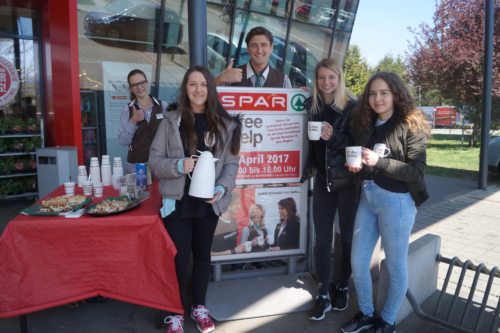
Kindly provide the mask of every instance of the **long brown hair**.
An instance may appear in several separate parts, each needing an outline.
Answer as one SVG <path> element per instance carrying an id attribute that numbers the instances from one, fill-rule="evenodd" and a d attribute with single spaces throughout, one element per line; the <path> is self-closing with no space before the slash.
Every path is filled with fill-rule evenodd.
<path id="1" fill-rule="evenodd" d="M 240 149 L 241 127 L 237 117 L 231 117 L 219 101 L 214 78 L 206 68 L 199 66 L 193 66 L 185 74 L 182 82 L 179 97 L 179 102 L 178 109 L 181 114 L 181 125 L 185 138 L 185 148 L 192 154 L 196 154 L 196 144 L 198 139 L 194 127 L 195 118 L 190 101 L 187 95 L 187 84 L 190 74 L 194 72 L 200 72 L 204 77 L 207 83 L 207 99 L 205 103 L 205 113 L 207 121 L 207 130 L 216 140 L 215 151 L 222 152 L 224 144 L 223 139 L 223 133 L 229 135 L 225 120 L 236 121 L 237 125 L 233 133 L 230 149 L 233 154 L 237 155 Z"/>
<path id="2" fill-rule="evenodd" d="M 416 133 L 423 132 L 426 136 L 430 136 L 430 128 L 422 111 L 416 107 L 414 100 L 408 88 L 398 74 L 391 72 L 378 72 L 371 77 L 365 87 L 364 91 L 360 97 L 359 102 L 353 113 L 351 124 L 353 132 L 359 134 L 371 127 L 374 120 L 377 116 L 370 106 L 369 99 L 371 86 L 375 79 L 380 79 L 386 82 L 393 96 L 394 110 L 392 117 L 394 117 L 394 124 L 406 123 L 410 131 Z"/>

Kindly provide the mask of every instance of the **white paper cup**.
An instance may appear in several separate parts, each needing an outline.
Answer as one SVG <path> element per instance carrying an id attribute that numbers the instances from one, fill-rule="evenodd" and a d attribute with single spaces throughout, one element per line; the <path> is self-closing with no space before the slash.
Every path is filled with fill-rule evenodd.
<path id="1" fill-rule="evenodd" d="M 110 165 L 110 156 L 108 155 L 102 155 L 101 161 L 101 165 Z"/>
<path id="2" fill-rule="evenodd" d="M 75 182 L 65 182 L 64 184 L 65 194 L 70 196 L 74 196 L 75 194 Z"/>
<path id="3" fill-rule="evenodd" d="M 83 183 L 87 180 L 87 175 L 78 175 L 77 178 L 77 186 L 79 187 L 83 187 Z"/>
<path id="4" fill-rule="evenodd" d="M 245 250 L 246 252 L 250 252 L 252 249 L 252 242 L 250 241 L 246 241 L 244 242 Z"/>
<path id="5" fill-rule="evenodd" d="M 122 167 L 122 164 L 121 157 L 114 157 L 113 160 L 113 166 L 116 167 Z"/>
<path id="6" fill-rule="evenodd" d="M 314 141 L 315 141 L 319 140 L 321 136 L 322 122 L 318 121 L 309 121 L 308 124 L 308 136 L 309 140 Z"/>
<path id="7" fill-rule="evenodd" d="M 265 242 L 264 236 L 258 236 L 257 239 L 257 243 L 259 246 L 263 246 Z"/>
<path id="8" fill-rule="evenodd" d="M 361 162 L 362 152 L 362 147 L 360 146 L 350 146 L 345 148 L 346 154 L 346 161 L 348 165 L 349 166 L 356 167 L 360 167 L 362 166 Z"/>
<path id="9" fill-rule="evenodd" d="M 80 165 L 79 164 L 78 169 L 77 175 L 80 176 L 87 176 L 87 173 L 85 165 Z"/>
<path id="10" fill-rule="evenodd" d="M 91 157 L 90 163 L 90 167 L 97 166 L 97 167 L 99 166 L 99 162 L 97 157 Z"/>
<path id="11" fill-rule="evenodd" d="M 390 150 L 387 146 L 387 145 L 382 143 L 378 143 L 374 145 L 374 147 L 373 151 L 379 155 L 381 157 L 385 157 L 389 156 L 390 152 Z"/>
<path id="12" fill-rule="evenodd" d="M 85 196 L 91 196 L 92 194 L 93 189 L 92 182 L 87 180 L 86 179 L 83 183 L 83 192 Z"/>
<path id="13" fill-rule="evenodd" d="M 94 190 L 94 196 L 97 197 L 102 197 L 103 195 L 103 183 L 101 182 L 97 182 L 93 184 Z"/>
<path id="14" fill-rule="evenodd" d="M 112 185 L 112 179 L 111 166 L 108 164 L 103 164 L 101 167 L 101 179 L 103 183 L 104 186 L 107 186 Z"/>

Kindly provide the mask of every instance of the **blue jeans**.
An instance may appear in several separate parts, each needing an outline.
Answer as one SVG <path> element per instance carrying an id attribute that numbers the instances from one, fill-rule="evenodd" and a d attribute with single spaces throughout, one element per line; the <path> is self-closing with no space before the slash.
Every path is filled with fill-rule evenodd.
<path id="1" fill-rule="evenodd" d="M 374 309 L 372 291 L 372 282 L 370 272 L 370 261 L 379 236 L 381 237 L 386 259 L 387 268 L 389 277 L 388 290 L 385 303 L 381 311 L 380 315 L 387 323 L 394 324 L 401 304 L 404 299 L 407 288 L 408 280 L 407 258 L 410 236 L 416 213 L 416 207 L 409 193 L 397 193 L 388 191 L 380 187 L 370 180 L 363 182 L 360 201 L 357 212 L 354 229 L 351 257 L 352 274 L 357 292 L 359 309 L 366 315 L 374 315 Z"/>

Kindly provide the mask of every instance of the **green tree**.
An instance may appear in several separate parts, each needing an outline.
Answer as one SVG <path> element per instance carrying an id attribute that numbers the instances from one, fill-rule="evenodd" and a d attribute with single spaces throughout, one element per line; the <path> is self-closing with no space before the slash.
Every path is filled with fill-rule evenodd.
<path id="1" fill-rule="evenodd" d="M 484 47 L 484 0 L 441 0 L 434 15 L 434 27 L 424 24 L 419 27 L 415 34 L 417 38 L 408 57 L 409 75 L 415 86 L 420 86 L 424 92 L 432 90 L 439 91 L 440 95 L 447 99 L 453 100 L 455 105 L 462 105 L 467 117 L 474 125 L 472 137 L 470 144 L 475 146 L 479 137 L 479 132 L 481 123 Z M 492 91 L 493 99 L 500 95 L 500 25 L 495 23 L 493 60 L 493 87 Z M 500 22 L 500 12 L 495 10 L 495 22 Z"/>
<path id="2" fill-rule="evenodd" d="M 391 54 L 386 54 L 383 59 L 378 62 L 374 69 L 374 73 L 383 71 L 386 72 L 394 72 L 401 76 L 406 82 L 408 78 L 406 66 L 402 57 L 398 55 L 396 57 Z"/>
<path id="3" fill-rule="evenodd" d="M 366 60 L 362 58 L 360 49 L 357 45 L 353 45 L 349 47 L 344 62 L 344 67 L 345 81 L 346 85 L 354 94 L 358 96 L 362 93 L 367 82 L 369 78 L 370 73 L 370 69 L 368 65 Z"/>

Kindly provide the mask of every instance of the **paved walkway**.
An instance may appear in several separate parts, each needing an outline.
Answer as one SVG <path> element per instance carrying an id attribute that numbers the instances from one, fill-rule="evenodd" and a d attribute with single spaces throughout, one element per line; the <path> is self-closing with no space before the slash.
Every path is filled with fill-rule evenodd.
<path id="1" fill-rule="evenodd" d="M 463 260 L 469 259 L 475 264 L 484 263 L 487 267 L 500 266 L 500 186 L 491 186 L 485 191 L 476 189 L 476 183 L 462 180 L 455 180 L 439 177 L 428 177 L 431 199 L 419 208 L 412 238 L 413 240 L 429 232 L 442 237 L 441 250 L 442 255 L 450 258 L 456 256 Z M 120 302 L 110 301 L 103 304 L 81 304 L 78 308 L 60 307 L 28 315 L 30 331 L 40 333 L 71 333 L 104 332 L 108 333 L 129 332 L 164 332 L 155 327 L 156 311 L 141 307 Z M 338 332 L 340 325 L 356 311 L 357 306 L 350 306 L 348 312 L 338 313 L 328 313 L 324 321 L 312 322 L 307 319 L 307 314 L 302 312 L 298 313 L 218 323 L 216 333 L 261 333 Z M 420 320 L 412 316 L 399 325 L 398 332 L 415 333 L 419 332 L 434 333 L 453 332 Z M 19 332 L 18 318 L 0 319 L 0 333 Z M 197 331 L 191 320 L 186 318 L 185 333 L 193 333 Z M 497 284 L 492 293 L 499 297 L 499 289 Z"/>

